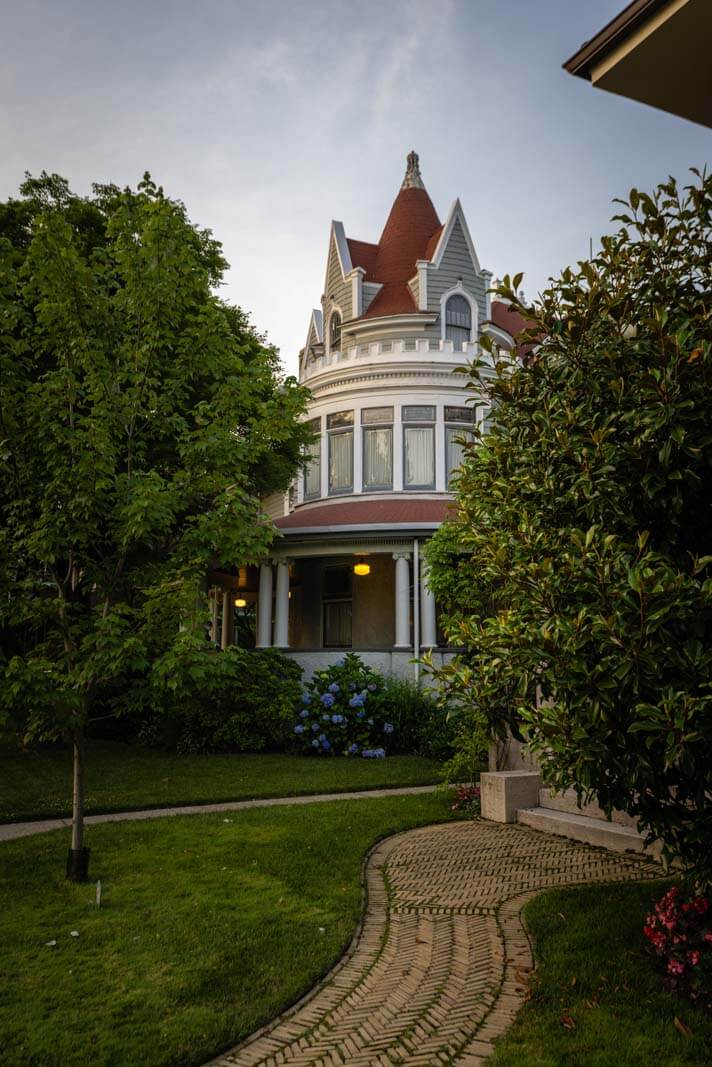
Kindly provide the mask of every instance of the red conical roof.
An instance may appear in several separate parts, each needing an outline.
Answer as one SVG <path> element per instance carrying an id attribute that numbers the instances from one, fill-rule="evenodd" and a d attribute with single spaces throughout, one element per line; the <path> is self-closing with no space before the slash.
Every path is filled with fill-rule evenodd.
<path id="1" fill-rule="evenodd" d="M 366 268 L 366 280 L 380 282 L 383 286 L 370 305 L 363 317 L 377 317 L 386 315 L 410 313 L 418 310 L 407 282 L 417 273 L 416 260 L 429 258 L 435 243 L 433 239 L 442 228 L 437 214 L 420 176 L 417 153 L 410 152 L 406 174 L 400 190 L 394 202 L 377 246 L 349 240 L 353 264 Z"/>

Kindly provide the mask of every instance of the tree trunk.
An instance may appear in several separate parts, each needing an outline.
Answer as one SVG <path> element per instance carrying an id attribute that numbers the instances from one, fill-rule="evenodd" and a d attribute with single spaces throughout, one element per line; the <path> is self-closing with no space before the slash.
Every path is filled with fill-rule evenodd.
<path id="1" fill-rule="evenodd" d="M 85 881 L 88 876 L 89 850 L 83 847 L 84 833 L 84 740 L 82 730 L 78 728 L 73 737 L 73 800 L 72 823 L 72 840 L 67 863 L 67 879 L 74 881 Z"/>

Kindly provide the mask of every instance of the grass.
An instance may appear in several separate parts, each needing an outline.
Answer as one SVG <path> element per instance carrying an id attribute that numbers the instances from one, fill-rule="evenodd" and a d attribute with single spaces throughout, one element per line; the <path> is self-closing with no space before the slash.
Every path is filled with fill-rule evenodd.
<path id="1" fill-rule="evenodd" d="M 439 781 L 437 761 L 414 756 L 392 756 L 384 760 L 350 760 L 338 758 L 316 758 L 275 754 L 243 755 L 177 755 L 115 742 L 92 742 L 87 745 L 86 794 L 87 814 L 155 807 L 376 788 L 430 784 Z M 72 757 L 68 748 L 23 752 L 4 745 L 0 750 L 0 823 L 68 815 L 71 809 Z"/>
<path id="2" fill-rule="evenodd" d="M 653 901 L 660 897 L 668 883 L 653 882 L 549 891 L 531 901 L 525 911 L 526 922 L 534 941 L 537 969 L 532 985 L 533 997 L 518 1016 L 513 1028 L 497 1043 L 490 1067 L 646 1067 L 661 1064 L 670 1067 L 686 1064 L 712 1064 L 712 1018 L 665 989 L 660 974 L 654 969 L 644 945 L 641 927 Z M 692 1030 L 692 1036 L 684 1036 L 675 1026 L 676 1017 Z M 565 1028 L 564 1017 L 573 1021 L 573 1029 Z"/>
<path id="3" fill-rule="evenodd" d="M 61 830 L 3 844 L 0 886 L 3 935 L 0 941 L 0 1065 L 41 1064 L 45 1067 L 91 1064 L 151 1067 L 200 1064 L 254 1030 L 311 987 L 348 945 L 361 911 L 360 869 L 364 852 L 383 835 L 450 817 L 447 801 L 442 794 L 327 803 L 314 807 L 254 809 L 225 816 L 207 815 L 90 827 L 91 877 L 103 881 L 102 906 L 96 909 L 94 884 L 71 885 L 62 878 L 69 836 Z"/>

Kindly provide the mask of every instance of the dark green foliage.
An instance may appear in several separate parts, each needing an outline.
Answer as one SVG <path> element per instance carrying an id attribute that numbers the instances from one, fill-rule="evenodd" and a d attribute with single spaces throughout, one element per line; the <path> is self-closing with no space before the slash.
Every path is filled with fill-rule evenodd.
<path id="1" fill-rule="evenodd" d="M 405 679 L 394 677 L 384 679 L 384 700 L 389 721 L 394 725 L 393 744 L 392 748 L 394 752 L 412 753 L 440 760 L 446 760 L 451 756 L 455 727 L 453 720 L 449 718 L 447 712 L 428 688 Z"/>
<path id="2" fill-rule="evenodd" d="M 146 176 L 136 191 L 97 185 L 90 197 L 76 197 L 62 177 L 44 175 L 25 181 L 22 198 L 0 205 L 0 718 L 26 739 L 78 732 L 95 714 L 123 708 L 121 700 L 112 700 L 129 679 L 142 678 L 156 661 L 166 673 L 203 654 L 207 608 L 201 589 L 207 569 L 256 562 L 270 546 L 274 529 L 261 513 L 260 496 L 285 487 L 299 462 L 308 433 L 299 421 L 307 396 L 293 379 L 281 379 L 277 354 L 250 326 L 244 313 L 215 295 L 227 267 L 217 240 L 190 224 L 183 205 L 170 199 Z"/>
<path id="3" fill-rule="evenodd" d="M 294 707 L 301 693 L 301 668 L 274 648 L 251 652 L 233 646 L 224 651 L 199 650 L 182 657 L 176 665 L 172 658 L 166 672 L 159 663 L 154 671 L 154 683 L 146 694 L 145 720 L 138 739 L 145 744 L 154 744 L 183 753 L 224 752 L 255 752 L 265 749 L 283 749 L 291 733 Z"/>
<path id="4" fill-rule="evenodd" d="M 304 688 L 293 727 L 293 735 L 296 747 L 307 754 L 382 759 L 390 748 L 394 729 L 387 716 L 388 710 L 384 697 L 384 679 L 380 674 L 369 667 L 354 652 L 348 654 L 327 668 L 316 671 Z"/>
<path id="5" fill-rule="evenodd" d="M 484 441 L 470 446 L 459 480 L 460 518 L 437 533 L 429 553 L 434 593 L 445 608 L 448 640 L 468 650 L 439 675 L 453 697 L 467 707 L 475 723 L 501 737 L 511 728 L 543 755 L 545 778 L 556 786 L 576 786 L 586 797 L 595 792 L 604 809 L 622 808 L 707 881 L 712 875 L 712 586 L 712 177 L 701 175 L 681 193 L 672 179 L 650 196 L 632 190 L 615 235 L 604 238 L 597 258 L 567 270 L 528 308 L 517 301 L 518 277 L 500 290 L 533 324 L 525 338 L 539 345 L 524 363 L 497 362 L 494 372 L 479 362 L 472 373 L 493 404 L 493 429 Z"/>

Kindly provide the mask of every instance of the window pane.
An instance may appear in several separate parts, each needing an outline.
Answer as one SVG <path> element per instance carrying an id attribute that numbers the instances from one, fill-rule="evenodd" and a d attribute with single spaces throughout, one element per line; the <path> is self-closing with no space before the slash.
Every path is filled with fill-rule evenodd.
<path id="1" fill-rule="evenodd" d="M 353 425 L 354 419 L 354 414 L 352 410 L 350 411 L 343 411 L 337 412 L 327 415 L 327 428 L 330 429 L 340 427 L 348 427 Z"/>
<path id="2" fill-rule="evenodd" d="M 348 432 L 334 433 L 329 435 L 329 491 L 334 492 L 351 490 L 353 482 L 353 431 Z"/>
<path id="3" fill-rule="evenodd" d="M 363 482 L 365 488 L 390 488 L 392 484 L 392 431 L 390 427 L 378 429 L 364 429 L 364 461 Z"/>
<path id="4" fill-rule="evenodd" d="M 450 486 L 453 475 L 459 468 L 464 457 L 464 442 L 474 440 L 474 432 L 463 428 L 452 428 L 448 427 L 446 430 L 446 451 L 448 482 L 448 486 Z"/>
<path id="5" fill-rule="evenodd" d="M 393 422 L 393 407 L 374 407 L 372 408 L 362 409 L 361 416 L 362 424 L 380 424 Z"/>
<path id="6" fill-rule="evenodd" d="M 352 621 L 351 600 L 324 603 L 324 647 L 351 648 L 352 640 Z"/>
<path id="7" fill-rule="evenodd" d="M 405 487 L 431 487 L 434 483 L 434 433 L 431 427 L 414 428 L 408 427 L 404 430 L 405 438 Z"/>
<path id="8" fill-rule="evenodd" d="M 445 406 L 444 411 L 444 416 L 445 422 L 460 422 L 472 424 L 474 420 L 474 409 L 471 407 L 467 407 Z"/>
<path id="9" fill-rule="evenodd" d="M 464 328 L 469 332 L 471 325 L 471 310 L 469 302 L 462 296 L 454 295 L 448 299 L 446 306 L 446 325 L 449 325 Z"/>
<path id="10" fill-rule="evenodd" d="M 306 497 L 320 496 L 321 490 L 321 440 L 319 439 L 312 444 L 310 451 L 311 459 L 305 470 L 304 483 L 304 493 Z"/>
<path id="11" fill-rule="evenodd" d="M 324 598 L 350 598 L 352 590 L 352 571 L 351 566 L 341 566 L 330 566 L 325 569 L 323 577 Z"/>
<path id="12" fill-rule="evenodd" d="M 338 312 L 334 312 L 331 317 L 330 324 L 330 346 L 332 349 L 336 349 L 340 348 L 341 342 L 341 317 Z"/>
<path id="13" fill-rule="evenodd" d="M 402 418 L 402 422 L 431 422 L 435 421 L 435 407 L 427 405 L 407 405 L 403 407 Z"/>

